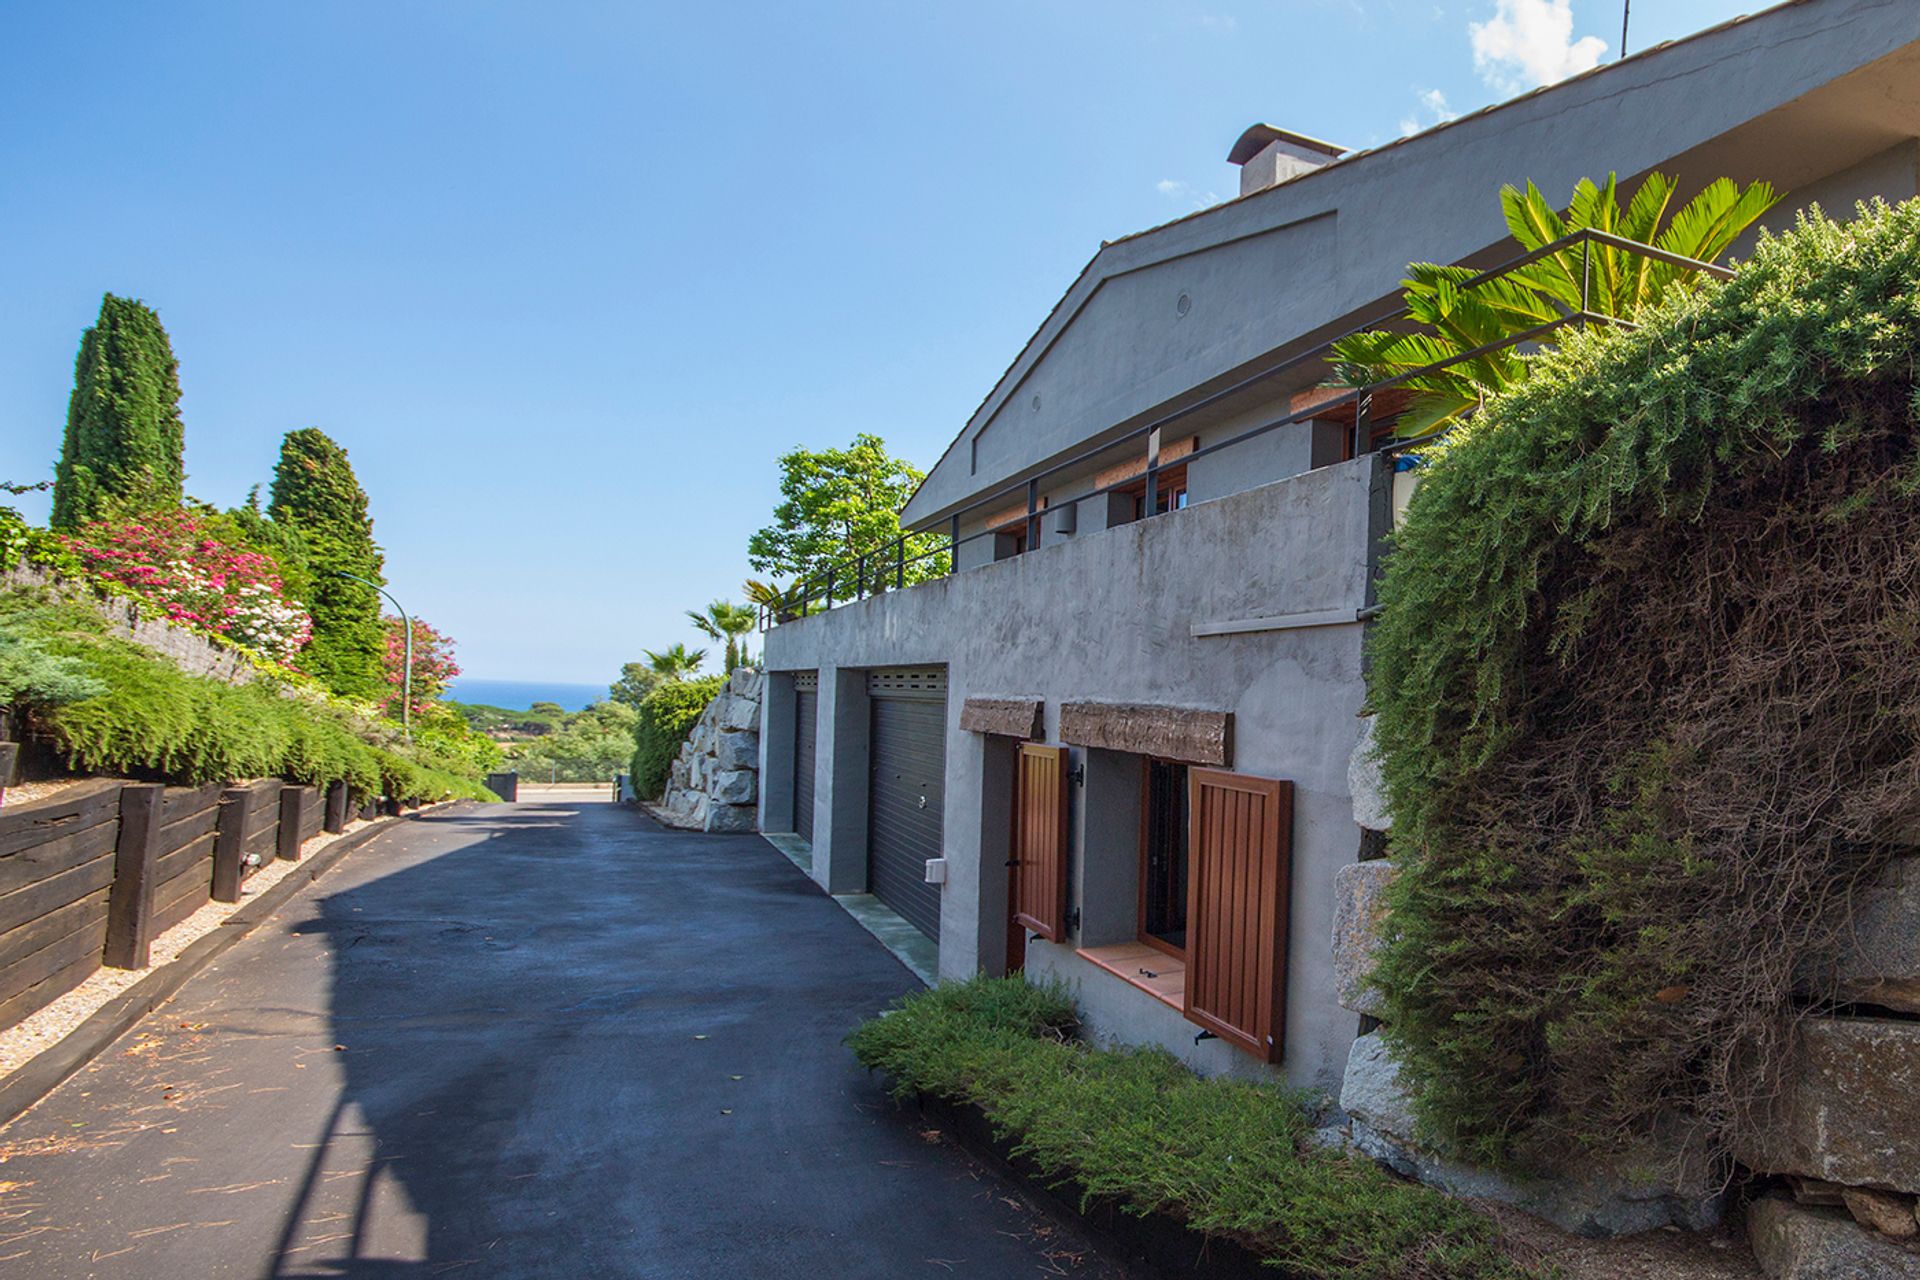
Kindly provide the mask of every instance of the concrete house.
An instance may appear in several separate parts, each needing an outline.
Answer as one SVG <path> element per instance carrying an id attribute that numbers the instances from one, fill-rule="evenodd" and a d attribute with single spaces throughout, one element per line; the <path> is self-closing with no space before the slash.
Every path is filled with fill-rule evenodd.
<path id="1" fill-rule="evenodd" d="M 1072 984 L 1096 1035 L 1167 1047 L 1203 1073 L 1278 1074 L 1297 1084 L 1336 1089 L 1361 1019 L 1342 1002 L 1331 945 L 1342 867 L 1378 854 L 1385 818 L 1348 774 L 1363 727 L 1362 641 L 1381 544 L 1412 481 L 1392 453 L 1392 395 L 1365 406 L 1325 388 L 1324 341 L 1393 310 L 1410 260 L 1494 266 L 1519 253 L 1499 220 L 1497 189 L 1531 180 L 1560 200 L 1579 178 L 1675 173 L 1685 199 L 1715 177 L 1768 181 L 1790 193 L 1768 221 L 1779 227 L 1810 202 L 1843 214 L 1860 198 L 1920 193 L 1920 4 L 1909 0 L 1799 0 L 1655 49 L 1390 145 L 1359 153 L 1259 124 L 1233 146 L 1241 195 L 1201 213 L 1102 245 L 957 435 L 902 515 L 907 527 L 961 539 L 950 576 L 897 590 L 898 565 L 846 566 L 830 609 L 774 626 L 766 637 L 760 826 L 810 844 L 813 877 L 832 894 L 867 894 L 936 945 L 941 977 L 1023 970 Z"/>

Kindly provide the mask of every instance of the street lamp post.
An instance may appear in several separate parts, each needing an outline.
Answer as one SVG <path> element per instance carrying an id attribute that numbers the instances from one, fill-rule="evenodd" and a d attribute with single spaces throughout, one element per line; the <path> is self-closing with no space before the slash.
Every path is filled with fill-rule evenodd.
<path id="1" fill-rule="evenodd" d="M 411 741 L 410 726 L 411 677 L 413 654 L 413 639 L 410 617 L 397 600 L 378 583 L 356 575 L 335 569 L 330 571 L 333 576 L 354 581 L 370 587 L 386 598 L 400 614 L 403 624 L 404 644 L 403 677 L 401 692 L 403 735 L 407 741 Z"/>

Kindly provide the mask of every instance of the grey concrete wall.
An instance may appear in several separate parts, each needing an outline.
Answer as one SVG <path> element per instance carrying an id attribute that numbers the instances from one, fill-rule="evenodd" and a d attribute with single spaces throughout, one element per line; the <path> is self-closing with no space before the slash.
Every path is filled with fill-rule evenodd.
<path id="1" fill-rule="evenodd" d="M 948 449 L 906 511 L 909 522 L 938 520 L 971 496 L 1094 442 L 1113 438 L 1336 322 L 1369 314 L 1394 295 L 1409 260 L 1458 261 L 1498 252 L 1506 242 L 1495 195 L 1503 184 L 1532 180 L 1560 200 L 1579 178 L 1617 172 L 1625 182 L 1655 167 L 1679 175 L 1686 195 L 1714 177 L 1763 178 L 1802 191 L 1920 134 L 1920 98 L 1904 90 L 1920 75 L 1920 5 L 1873 0 L 1811 0 L 1601 69 L 1505 105 L 1101 248 Z"/>
<path id="2" fill-rule="evenodd" d="M 1138 930 L 1142 758 L 1134 754 L 1095 749 L 1075 750 L 1076 763 L 1085 765 L 1085 782 L 1076 795 L 1075 817 L 1078 857 L 1072 869 L 1072 893 L 1082 912 L 1077 941 L 1080 946 L 1093 947 L 1134 941 Z"/>
<path id="3" fill-rule="evenodd" d="M 1920 194 L 1920 141 L 1905 139 L 1855 165 L 1848 166 L 1807 184 L 1788 190 L 1778 206 L 1759 224 L 1778 233 L 1790 229 L 1801 212 L 1817 204 L 1830 218 L 1851 218 L 1858 203 L 1880 197 L 1894 203 Z M 1757 228 L 1740 239 L 1729 253 L 1740 260 L 1749 256 L 1760 232 Z"/>
<path id="4" fill-rule="evenodd" d="M 978 970 L 999 976 L 1005 973 L 1007 929 L 1011 914 L 1010 869 L 1005 865 L 1011 856 L 1013 823 L 1016 795 L 1017 740 L 997 735 L 962 734 L 962 749 L 976 755 L 980 795 L 977 843 L 969 856 L 954 860 L 955 842 L 947 832 L 950 881 L 957 865 L 970 865 L 970 882 L 980 906 L 974 928 Z M 950 714 L 957 716 L 957 703 L 950 703 Z M 946 896 L 950 901 L 956 894 L 950 891 Z"/>
<path id="5" fill-rule="evenodd" d="M 793 673 L 769 673 L 763 685 L 759 775 L 760 783 L 758 828 L 763 832 L 792 833 L 795 772 L 795 759 L 793 750 L 796 708 Z M 776 742 L 781 745 L 776 749 L 769 745 Z"/>
<path id="6" fill-rule="evenodd" d="M 1198 502 L 1268 483 L 1339 460 L 1350 447 L 1351 427 L 1334 422 L 1312 421 L 1288 425 L 1188 465 L 1190 500 Z M 1892 200 L 1910 199 L 1920 192 L 1920 141 L 1908 139 L 1788 192 L 1778 208 L 1760 225 L 1777 230 L 1790 228 L 1800 211 L 1816 203 L 1833 216 L 1849 216 L 1858 202 L 1877 196 Z M 1121 494 L 1074 501 L 1074 496 L 1091 489 L 1104 461 L 1046 478 L 1044 491 L 1055 508 L 1044 519 L 1044 541 L 1094 532 L 1132 520 L 1132 498 Z M 1209 447 L 1289 413 L 1289 396 L 1282 392 L 1216 417 L 1194 432 Z M 1011 540 L 980 540 L 962 548 L 960 563 L 965 569 L 1007 558 Z M 1070 502 L 1076 507 L 1074 535 L 1064 535 L 1057 528 L 1058 510 Z M 1760 233 L 1758 227 L 1729 252 L 1735 259 L 1748 257 Z M 1713 162 L 1710 149 L 1703 157 L 1683 157 L 1681 164 L 1705 171 Z M 978 520 L 962 527 L 966 532 L 982 527 Z M 1016 497 L 1008 497 L 999 507 L 1016 505 Z M 1312 379 L 1304 374 L 1292 381 L 1304 384 Z"/>
<path id="7" fill-rule="evenodd" d="M 1301 1084 L 1336 1085 L 1355 1023 L 1338 1005 L 1329 951 L 1336 869 L 1354 858 L 1358 843 L 1345 779 L 1362 693 L 1358 625 L 1194 638 L 1193 623 L 1358 607 L 1364 598 L 1371 460 L 1363 458 L 1126 526 L 1053 542 L 1027 555 L 781 626 L 767 636 L 765 658 L 769 671 L 820 670 L 822 734 L 814 874 L 836 892 L 857 889 L 863 881 L 866 779 L 864 669 L 944 662 L 949 674 L 945 839 L 950 878 L 943 897 L 940 973 L 957 978 L 999 965 L 1006 929 L 1004 875 L 993 868 L 1005 825 L 982 738 L 958 729 L 959 708 L 968 695 L 1045 697 L 1049 735 L 1057 732 L 1059 703 L 1071 700 L 1134 701 L 1225 710 L 1235 713 L 1235 770 L 1295 782 L 1294 883 L 1291 915 L 1287 1077 Z M 1158 1024 L 1167 1006 L 1117 997 L 1096 1002 L 1099 1010 L 1146 1010 L 1148 1021 L 1102 1027 L 1128 1038 L 1180 1039 L 1207 1070 L 1217 1047 Z M 1115 834 L 1098 847 L 1102 857 L 1138 846 Z M 1083 809 L 1075 844 L 1092 829 Z M 1100 920 L 1120 909 L 1107 902 Z"/>
<path id="8" fill-rule="evenodd" d="M 1187 468 L 1189 503 L 1198 503 L 1276 481 L 1310 469 L 1313 464 L 1313 433 L 1310 421 L 1281 426 L 1255 438 L 1194 460 Z M 1233 420 L 1202 434 L 1203 447 L 1288 414 L 1288 407 L 1283 400 L 1237 416 Z"/>
<path id="9" fill-rule="evenodd" d="M 867 820 L 868 815 L 870 710 L 864 671 L 810 663 L 807 667 L 819 666 L 819 694 L 813 858 L 812 876 L 830 893 L 863 892 L 866 888 Z M 905 593 L 865 603 L 905 598 Z M 806 627 L 812 619 L 787 626 Z"/>
<path id="10" fill-rule="evenodd" d="M 1254 1057 L 1217 1039 L 1197 1040 L 1198 1027 L 1179 1012 L 1143 990 L 1122 981 L 1077 955 L 1072 947 L 1038 942 L 1029 945 L 1026 971 L 1033 980 L 1055 980 L 1069 988 L 1082 1014 L 1085 1030 L 1095 1042 L 1117 1045 L 1141 1045 L 1162 1048 L 1201 1075 L 1254 1079 L 1273 1079 L 1273 1070 Z M 1326 1037 L 1310 1047 L 1289 1043 L 1281 1070 L 1289 1082 L 1336 1093 L 1357 1020 L 1353 1014 L 1342 1011 L 1328 1022 L 1346 1027 L 1344 1035 L 1331 1024 Z M 1304 1074 L 1299 1067 L 1302 1060 L 1326 1051 L 1340 1038 L 1349 1043 L 1339 1051 L 1342 1066 Z M 1295 1021 L 1290 1008 L 1287 1023 L 1289 1036 L 1294 1034 Z"/>

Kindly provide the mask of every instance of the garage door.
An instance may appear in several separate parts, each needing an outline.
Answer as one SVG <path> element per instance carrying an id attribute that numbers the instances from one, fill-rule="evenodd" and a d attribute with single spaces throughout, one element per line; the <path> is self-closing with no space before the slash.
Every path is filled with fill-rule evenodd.
<path id="1" fill-rule="evenodd" d="M 813 839 L 818 695 L 817 673 L 803 673 L 795 677 L 795 712 L 794 773 L 792 830 L 811 845 Z"/>
<path id="2" fill-rule="evenodd" d="M 938 941 L 941 888 L 925 883 L 925 861 L 942 855 L 946 705 L 946 673 L 939 669 L 873 671 L 869 677 L 871 716 L 870 760 L 871 764 L 868 854 L 870 891 L 925 935 Z"/>

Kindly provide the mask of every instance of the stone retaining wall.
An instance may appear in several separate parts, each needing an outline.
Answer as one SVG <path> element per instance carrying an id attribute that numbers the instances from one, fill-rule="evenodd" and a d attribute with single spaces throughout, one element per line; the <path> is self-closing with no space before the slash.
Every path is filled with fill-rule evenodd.
<path id="1" fill-rule="evenodd" d="M 256 673 L 244 653 L 161 619 L 143 616 L 135 603 L 124 598 L 104 595 L 88 586 L 63 578 L 37 566 L 22 564 L 0 575 L 0 586 L 46 589 L 95 609 L 107 623 L 112 633 L 167 658 L 187 674 L 239 685 L 253 680 Z"/>
<path id="2" fill-rule="evenodd" d="M 1799 1053 L 1771 1128 L 1737 1158 L 1744 1167 L 1782 1183 L 1748 1210 L 1748 1234 L 1763 1271 L 1775 1280 L 1864 1275 L 1920 1278 L 1920 1133 L 1913 1102 L 1920 1089 L 1920 956 L 1920 855 L 1898 859 L 1852 903 L 1849 934 L 1839 952 L 1810 964 L 1801 981 L 1809 1001 L 1833 1011 L 1808 1018 L 1801 1030 Z M 1423 1147 L 1416 1137 L 1411 1109 L 1381 1036 L 1375 1031 L 1355 1040 L 1339 1100 L 1348 1120 L 1331 1137 L 1406 1174 L 1455 1193 L 1501 1199 L 1587 1236 L 1624 1234 L 1669 1225 L 1698 1230 L 1715 1224 L 1723 1208 L 1720 1179 L 1706 1170 L 1676 1172 L 1657 1153 L 1613 1170 L 1589 1164 L 1560 1176 L 1522 1183 L 1465 1165 Z M 1382 860 L 1351 864 L 1340 871 L 1332 946 L 1342 1006 L 1374 1018 L 1382 1012 L 1379 994 L 1366 984 L 1381 942 L 1393 864 Z M 1391 830 L 1369 725 L 1351 759 L 1350 780 L 1356 822 L 1367 831 Z"/>
<path id="3" fill-rule="evenodd" d="M 666 793 L 654 812 L 664 823 L 684 829 L 721 832 L 755 831 L 757 813 L 760 709 L 764 678 L 760 670 L 744 667 L 735 670 L 722 690 L 704 710 L 670 769 Z"/>

